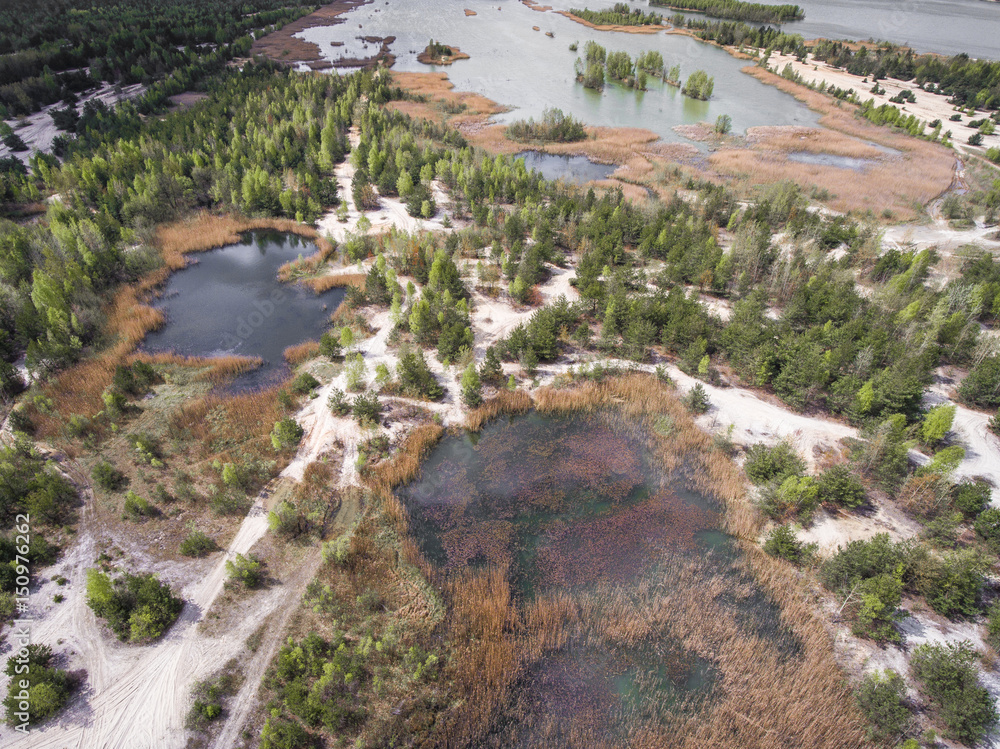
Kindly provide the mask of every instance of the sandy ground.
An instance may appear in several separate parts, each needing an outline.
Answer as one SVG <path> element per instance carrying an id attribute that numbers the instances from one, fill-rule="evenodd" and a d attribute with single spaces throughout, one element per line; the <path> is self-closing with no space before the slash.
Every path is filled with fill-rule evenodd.
<path id="1" fill-rule="evenodd" d="M 864 78 L 833 67 L 824 62 L 814 60 L 810 54 L 804 62 L 798 62 L 793 55 L 785 55 L 775 51 L 769 57 L 769 66 L 780 75 L 787 64 L 791 64 L 794 71 L 802 76 L 804 81 L 818 83 L 822 81 L 842 89 L 854 89 L 862 102 L 874 98 L 876 105 L 890 103 L 889 99 L 905 89 L 910 89 L 915 95 L 916 103 L 893 104 L 906 114 L 910 114 L 927 123 L 940 119 L 942 123 L 942 134 L 951 129 L 953 143 L 961 150 L 983 154 L 988 147 L 1000 146 L 1000 132 L 984 137 L 982 146 L 968 146 L 968 137 L 976 131 L 965 124 L 970 120 L 988 118 L 991 112 L 978 109 L 973 117 L 963 113 L 961 122 L 951 122 L 949 118 L 956 113 L 954 106 L 948 103 L 947 96 L 929 93 L 918 88 L 914 82 L 894 79 L 883 79 L 878 82 L 880 87 L 885 89 L 885 94 L 871 94 L 874 82 L 862 83 Z"/>
<path id="2" fill-rule="evenodd" d="M 44 108 L 38 112 L 20 120 L 10 120 L 6 121 L 22 138 L 28 146 L 28 150 L 14 153 L 0 142 L 0 158 L 13 154 L 26 164 L 35 150 L 45 152 L 50 151 L 55 138 L 64 132 L 57 129 L 52 119 L 51 112 L 56 109 L 64 109 L 65 105 L 58 103 Z M 133 99 L 139 96 L 145 91 L 145 87 L 139 83 L 121 88 L 121 93 L 117 94 L 112 86 L 107 85 L 81 98 L 75 109 L 81 113 L 86 101 L 98 99 L 111 106 L 126 99 Z"/>

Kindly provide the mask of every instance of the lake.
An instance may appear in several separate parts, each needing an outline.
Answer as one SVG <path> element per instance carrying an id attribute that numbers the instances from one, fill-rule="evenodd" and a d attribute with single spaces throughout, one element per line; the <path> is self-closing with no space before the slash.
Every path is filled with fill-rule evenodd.
<path id="1" fill-rule="evenodd" d="M 263 366 L 235 380 L 233 387 L 243 389 L 272 382 L 289 372 L 282 353 L 287 347 L 320 337 L 327 327 L 329 318 L 344 296 L 344 289 L 336 289 L 317 295 L 304 286 L 279 282 L 277 278 L 278 268 L 286 262 L 318 251 L 314 243 L 294 235 L 268 231 L 246 233 L 241 243 L 189 256 L 193 261 L 185 268 L 170 275 L 155 306 L 166 314 L 166 325 L 146 336 L 142 348 L 152 352 L 170 351 L 189 356 L 237 355 L 263 358 Z"/>

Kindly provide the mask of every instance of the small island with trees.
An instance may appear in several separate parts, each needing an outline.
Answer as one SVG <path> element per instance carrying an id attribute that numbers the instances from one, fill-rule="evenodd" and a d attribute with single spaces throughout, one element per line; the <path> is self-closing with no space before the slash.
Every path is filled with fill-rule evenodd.
<path id="1" fill-rule="evenodd" d="M 468 54 L 460 51 L 457 47 L 442 44 L 431 39 L 427 47 L 417 56 L 417 60 L 422 63 L 430 65 L 449 65 L 459 60 L 470 59 Z"/>

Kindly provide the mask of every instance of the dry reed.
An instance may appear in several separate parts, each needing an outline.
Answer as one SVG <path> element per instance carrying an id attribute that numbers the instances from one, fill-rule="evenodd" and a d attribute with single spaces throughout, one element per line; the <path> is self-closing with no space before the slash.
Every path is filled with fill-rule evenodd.
<path id="1" fill-rule="evenodd" d="M 315 357 L 319 354 L 320 344 L 316 341 L 307 341 L 302 343 L 285 348 L 283 354 L 284 358 L 289 365 L 293 367 L 297 366 Z"/>
<path id="2" fill-rule="evenodd" d="M 300 282 L 313 290 L 316 294 L 320 294 L 334 288 L 340 288 L 350 286 L 363 290 L 365 289 L 366 275 L 363 273 L 341 273 L 337 274 L 330 274 L 304 279 Z"/>

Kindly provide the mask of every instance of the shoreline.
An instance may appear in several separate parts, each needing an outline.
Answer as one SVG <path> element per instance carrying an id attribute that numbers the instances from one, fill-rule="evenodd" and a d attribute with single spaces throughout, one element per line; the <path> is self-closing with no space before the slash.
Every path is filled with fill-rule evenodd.
<path id="1" fill-rule="evenodd" d="M 598 25 L 577 16 L 570 11 L 561 10 L 556 13 L 589 28 L 600 31 L 654 35 L 665 31 L 668 27 L 651 25 L 637 26 L 610 24 Z"/>
<path id="2" fill-rule="evenodd" d="M 320 45 L 300 39 L 294 35 L 311 28 L 345 23 L 344 15 L 357 8 L 373 2 L 375 0 L 336 0 L 331 3 L 322 6 L 312 13 L 294 21 L 271 33 L 254 41 L 249 56 L 262 55 L 273 61 L 288 65 L 305 64 L 315 71 L 325 70 L 339 66 L 331 63 L 322 56 Z"/>
<path id="3" fill-rule="evenodd" d="M 470 55 L 460 50 L 457 46 L 451 45 L 442 45 L 449 48 L 452 54 L 448 56 L 436 58 L 431 56 L 428 51 L 429 47 L 425 49 L 417 55 L 417 61 L 426 65 L 444 66 L 451 65 L 458 61 L 463 60 L 471 59 Z"/>

